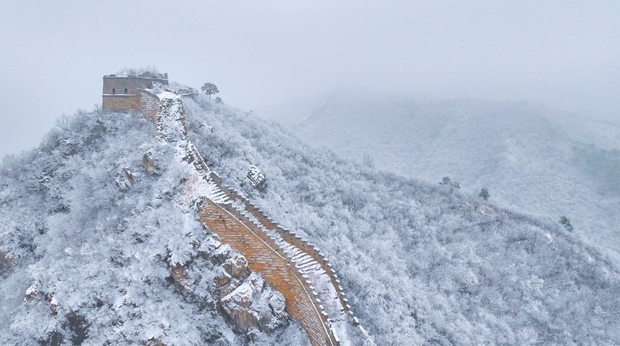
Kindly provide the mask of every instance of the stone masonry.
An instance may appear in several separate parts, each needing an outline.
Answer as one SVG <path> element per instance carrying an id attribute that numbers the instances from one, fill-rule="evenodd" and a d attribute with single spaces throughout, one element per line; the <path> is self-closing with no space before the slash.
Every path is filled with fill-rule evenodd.
<path id="1" fill-rule="evenodd" d="M 261 274 L 267 283 L 280 292 L 286 301 L 286 308 L 291 317 L 299 322 L 301 326 L 308 335 L 313 346 L 334 346 L 341 345 L 341 338 L 345 341 L 342 346 L 349 345 L 347 334 L 350 326 L 358 327 L 359 323 L 352 312 L 337 276 L 330 263 L 316 247 L 295 234 L 281 227 L 237 192 L 223 184 L 219 176 L 210 170 L 194 146 L 187 138 L 187 128 L 181 95 L 169 90 L 161 91 L 157 88 L 153 89 L 145 88 L 141 90 L 136 87 L 136 92 L 150 97 L 151 102 L 146 106 L 151 112 L 140 109 L 146 117 L 157 124 L 158 137 L 177 146 L 186 153 L 183 158 L 193 165 L 195 172 L 200 178 L 192 183 L 190 190 L 203 191 L 193 196 L 198 204 L 200 221 L 220 237 L 223 243 L 240 252 L 247 259 L 250 269 Z M 145 156 L 145 162 L 155 165 L 149 157 Z M 123 84 L 109 84 L 124 87 Z M 104 78 L 104 98 L 106 92 Z"/>
<path id="2" fill-rule="evenodd" d="M 289 314 L 300 323 L 308 335 L 313 345 L 338 345 L 324 323 L 325 318 L 312 301 L 316 298 L 306 289 L 299 276 L 295 275 L 287 258 L 278 252 L 278 248 L 274 242 L 270 242 L 264 239 L 247 227 L 231 213 L 210 201 L 206 200 L 201 207 L 200 220 L 219 236 L 223 243 L 229 244 L 232 248 L 244 254 L 252 270 L 261 273 L 267 282 L 276 289 L 285 297 Z"/>
<path id="3" fill-rule="evenodd" d="M 155 95 L 145 91 L 153 87 L 155 82 L 164 86 L 168 86 L 168 73 L 160 74 L 149 72 L 145 72 L 138 75 L 118 75 L 114 74 L 104 75 L 103 80 L 102 105 L 102 111 L 108 111 L 125 112 L 134 111 L 143 112 L 148 119 L 155 122 L 155 117 L 159 109 Z"/>

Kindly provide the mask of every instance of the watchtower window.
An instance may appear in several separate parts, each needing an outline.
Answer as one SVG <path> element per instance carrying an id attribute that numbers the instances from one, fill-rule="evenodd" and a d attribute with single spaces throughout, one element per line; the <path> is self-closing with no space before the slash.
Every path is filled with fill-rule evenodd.
<path id="1" fill-rule="evenodd" d="M 112 94 L 115 94 L 115 88 L 112 89 Z"/>
<path id="2" fill-rule="evenodd" d="M 125 95 L 126 94 L 128 93 L 128 89 L 126 87 L 124 90 Z"/>

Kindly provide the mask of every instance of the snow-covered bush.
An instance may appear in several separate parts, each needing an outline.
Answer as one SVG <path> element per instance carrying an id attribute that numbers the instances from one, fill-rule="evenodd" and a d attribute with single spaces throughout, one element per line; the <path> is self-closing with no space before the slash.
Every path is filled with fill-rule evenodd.
<path id="1" fill-rule="evenodd" d="M 250 195 L 252 190 L 244 184 L 247 165 L 256 164 L 269 177 L 270 187 L 265 195 L 255 196 L 251 200 L 281 224 L 302 234 L 318 245 L 334 265 L 355 312 L 379 345 L 445 344 L 468 345 L 491 344 L 569 344 L 576 343 L 613 344 L 620 342 L 620 303 L 615 298 L 620 290 L 620 271 L 617 264 L 552 221 L 544 222 L 500 209 L 479 200 L 461 195 L 456 188 L 428 184 L 377 171 L 342 160 L 329 151 L 312 149 L 299 141 L 286 129 L 224 105 L 212 105 L 205 97 L 186 103 L 191 139 L 211 165 L 230 185 Z M 213 130 L 206 131 L 199 127 L 206 122 Z"/>
<path id="2" fill-rule="evenodd" d="M 312 150 L 283 128 L 199 95 L 195 101 L 186 100 L 189 136 L 212 169 L 219 173 L 224 182 L 252 197 L 252 202 L 281 224 L 312 240 L 333 264 L 357 316 L 379 345 L 453 344 L 458 345 L 587 344 L 612 345 L 620 343 L 620 272 L 619 265 L 553 221 L 547 222 L 512 213 L 440 185 L 422 183 L 346 161 L 325 150 Z M 7 156 L 0 167 L 0 250 L 12 264 L 0 279 L 0 337 L 6 344 L 74 342 L 84 333 L 88 344 L 124 344 L 160 341 L 168 345 L 203 344 L 307 344 L 307 338 L 294 322 L 272 334 L 257 333 L 253 342 L 237 331 L 218 308 L 213 282 L 218 275 L 225 277 L 226 245 L 215 246 L 211 235 L 196 219 L 196 211 L 184 203 L 181 182 L 188 177 L 187 166 L 180 162 L 172 147 L 155 139 L 155 127 L 136 115 L 83 113 L 61 119 L 38 148 L 18 156 Z M 269 180 L 269 189 L 263 194 L 254 194 L 246 176 L 249 165 L 256 165 Z M 146 153 L 158 165 L 157 175 L 143 168 Z M 116 182 L 123 175 L 127 179 L 123 189 Z"/>
<path id="3" fill-rule="evenodd" d="M 36 344 L 94 344 L 140 344 L 155 340 L 167 345 L 230 344 L 248 344 L 246 334 L 234 332 L 236 327 L 218 310 L 219 292 L 213 281 L 214 273 L 224 271 L 221 263 L 214 265 L 200 257 L 210 255 L 208 249 L 200 247 L 201 242 L 210 238 L 209 232 L 197 220 L 197 212 L 184 199 L 182 181 L 190 175 L 189 165 L 180 161 L 174 147 L 156 139 L 154 126 L 137 114 L 83 113 L 63 117 L 37 148 L 20 156 L 7 156 L 0 167 L 0 251 L 2 258 L 13 263 L 10 272 L 2 268 L 5 275 L 0 278 L 0 339 L 7 345 Z M 270 335 L 260 334 L 254 344 L 307 343 L 307 338 L 295 323 Z M 192 292 L 186 291 L 175 275 L 178 268 L 188 271 L 192 281 Z M 145 168 L 145 153 L 157 165 L 155 173 Z M 234 253 L 220 253 L 223 261 Z"/>

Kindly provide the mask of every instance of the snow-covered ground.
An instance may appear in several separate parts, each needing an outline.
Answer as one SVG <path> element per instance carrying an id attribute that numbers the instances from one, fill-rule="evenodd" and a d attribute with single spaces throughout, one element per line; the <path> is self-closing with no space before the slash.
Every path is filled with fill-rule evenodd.
<path id="1" fill-rule="evenodd" d="M 297 107 L 287 104 L 279 108 L 266 109 L 260 116 L 270 117 L 270 111 L 282 122 L 290 124 L 294 132 L 307 143 L 317 147 L 326 146 L 344 158 L 410 177 L 437 184 L 445 175 L 460 183 L 462 192 L 476 196 L 483 187 L 489 190 L 492 201 L 504 207 L 555 222 L 562 216 L 568 217 L 578 233 L 595 244 L 620 254 L 620 126 L 620 118 L 577 115 L 523 102 L 509 102 L 503 103 L 467 100 L 426 101 L 409 97 L 359 92 L 336 92 L 326 97 L 298 103 Z"/>
<path id="2" fill-rule="evenodd" d="M 555 219 L 537 219 L 508 211 L 493 204 L 499 197 L 490 185 L 491 199 L 488 203 L 462 192 L 473 187 L 454 173 L 450 177 L 461 182 L 461 190 L 437 184 L 442 175 L 428 183 L 379 171 L 302 143 L 287 129 L 231 107 L 201 98 L 186 103 L 189 137 L 208 164 L 229 185 L 243 193 L 281 225 L 297 232 L 318 246 L 337 270 L 354 312 L 378 345 L 586 344 L 613 345 L 620 343 L 620 270 L 619 263 L 559 225 Z M 0 259 L 0 337 L 6 344 L 49 343 L 62 337 L 65 343 L 104 344 L 138 343 L 153 338 L 169 344 L 209 344 L 232 345 L 307 344 L 307 337 L 296 323 L 289 323 L 270 335 L 261 332 L 252 342 L 223 316 L 209 283 L 224 272 L 219 261 L 233 256 L 223 244 L 212 250 L 213 236 L 197 222 L 197 212 L 184 206 L 185 184 L 192 176 L 190 167 L 179 162 L 176 148 L 156 139 L 154 126 L 136 115 L 82 113 L 63 118 L 36 150 L 5 158 L 0 166 L 0 249 L 10 261 Z M 190 294 L 170 281 L 172 264 L 186 263 L 190 277 L 197 279 Z M 257 167 L 268 181 L 265 191 L 256 190 L 247 176 L 248 168 Z M 149 153 L 158 166 L 157 171 L 143 169 L 144 153 Z M 210 261 L 197 254 L 200 250 L 210 251 Z"/>
<path id="3" fill-rule="evenodd" d="M 265 122 L 251 113 L 244 113 L 199 99 L 197 104 L 187 103 L 190 137 L 209 165 L 280 224 L 301 234 L 320 247 L 339 273 L 354 310 L 377 344 L 407 345 L 432 343 L 473 344 L 558 344 L 583 343 L 614 344 L 620 336 L 617 314 L 620 307 L 613 298 L 620 288 L 617 262 L 585 243 L 581 237 L 562 228 L 556 220 L 536 219 L 507 211 L 446 186 L 424 183 L 375 170 L 340 158 L 328 151 L 313 149 L 302 143 L 289 131 L 276 124 Z M 251 166 L 258 167 L 268 180 L 267 192 L 256 191 L 245 175 Z"/>
<path id="4" fill-rule="evenodd" d="M 221 245 L 198 221 L 197 211 L 191 204 L 203 193 L 216 199 L 212 185 L 190 183 L 196 172 L 191 165 L 181 160 L 187 152 L 178 137 L 180 129 L 175 120 L 161 125 L 163 141 L 157 139 L 156 127 L 137 114 L 81 113 L 74 116 L 62 118 L 38 148 L 18 157 L 6 157 L 0 167 L 0 250 L 13 262 L 7 266 L 3 261 L 0 273 L 0 337 L 5 345 L 116 344 L 145 344 L 188 345 L 208 344 L 231 345 L 247 344 L 250 340 L 218 310 L 221 289 L 214 281 L 214 277 L 228 277 L 224 268 L 226 261 L 236 255 L 229 247 Z M 294 321 L 270 335 L 257 335 L 251 344 L 309 344 L 303 330 Z M 171 268 L 184 265 L 192 282 L 175 286 Z M 147 153 L 158 167 L 146 170 L 143 165 Z M 232 278 L 235 283 L 244 287 L 242 279 Z M 201 247 L 202 242 L 218 246 Z M 177 97 L 163 95 L 173 102 Z M 209 262 L 200 256 L 213 256 Z"/>

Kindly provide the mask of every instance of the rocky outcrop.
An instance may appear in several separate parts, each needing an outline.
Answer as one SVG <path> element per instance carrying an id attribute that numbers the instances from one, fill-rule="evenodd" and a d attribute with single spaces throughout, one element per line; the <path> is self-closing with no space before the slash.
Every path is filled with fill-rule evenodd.
<path id="1" fill-rule="evenodd" d="M 130 170 L 126 168 L 125 168 L 117 175 L 116 182 L 117 185 L 121 190 L 126 192 L 126 191 L 130 190 L 136 181 L 136 175 Z"/>
<path id="2" fill-rule="evenodd" d="M 245 257 L 227 245 L 222 244 L 217 235 L 212 234 L 200 244 L 198 256 L 185 264 L 176 263 L 170 266 L 170 276 L 174 283 L 186 294 L 203 301 L 206 305 L 217 306 L 228 315 L 235 324 L 238 331 L 245 334 L 251 339 L 258 332 L 270 333 L 279 327 L 287 325 L 289 320 L 289 315 L 286 310 L 286 300 L 277 290 L 267 284 L 262 275 L 251 270 Z"/>
<path id="3" fill-rule="evenodd" d="M 3 252 L 0 252 L 0 276 L 2 276 L 6 273 L 8 273 L 13 266 L 13 262 L 8 258 L 6 256 Z"/>
<path id="4" fill-rule="evenodd" d="M 224 262 L 223 266 L 226 271 L 232 276 L 238 279 L 246 278 L 251 272 L 246 258 L 240 254 L 236 254 L 232 256 L 234 257 L 229 258 Z"/>
<path id="5" fill-rule="evenodd" d="M 240 330 L 246 333 L 258 330 L 270 333 L 277 328 L 287 323 L 288 319 L 288 315 L 285 310 L 286 306 L 284 297 L 277 291 L 271 287 L 266 285 L 263 277 L 256 273 L 252 273 L 244 282 L 229 294 L 222 298 L 221 305 L 224 311 L 233 319 Z"/>
<path id="6" fill-rule="evenodd" d="M 153 175 L 160 174 L 160 170 L 159 166 L 155 163 L 150 152 L 144 154 L 143 159 L 143 165 L 145 169 L 149 174 Z"/>
<path id="7" fill-rule="evenodd" d="M 171 276 L 176 283 L 184 289 L 190 291 L 192 281 L 187 271 L 187 268 L 184 266 L 178 264 L 176 265 L 171 265 L 170 270 Z"/>
<path id="8" fill-rule="evenodd" d="M 194 167 L 195 171 L 184 182 L 184 197 L 199 209 L 200 221 L 226 244 L 243 255 L 231 258 L 220 264 L 215 257 L 210 258 L 211 263 L 217 263 L 224 271 L 212 270 L 216 274 L 211 280 L 220 294 L 222 309 L 235 321 L 239 328 L 250 336 L 256 331 L 269 331 L 281 324 L 279 314 L 270 303 L 259 304 L 263 292 L 273 298 L 276 292 L 286 302 L 285 306 L 293 319 L 297 320 L 308 335 L 311 343 L 316 346 L 339 346 L 344 336 L 342 346 L 352 345 L 347 336 L 350 325 L 359 326 L 359 322 L 354 318 L 334 270 L 318 249 L 293 233 L 285 231 L 253 206 L 243 197 L 223 184 L 217 175 L 209 169 L 195 147 L 187 138 L 187 126 L 181 97 L 170 90 L 157 94 L 162 106 L 158 115 L 157 134 L 159 139 L 175 145 L 181 154 L 181 159 Z M 179 285 L 184 286 L 188 281 L 180 268 L 172 267 L 172 276 Z M 250 270 L 263 274 L 259 281 L 254 274 L 244 280 Z M 258 176 L 265 183 L 264 176 L 256 169 L 250 177 Z M 265 280 L 273 288 L 265 289 Z M 186 291 L 192 291 L 191 287 L 186 287 Z"/>

